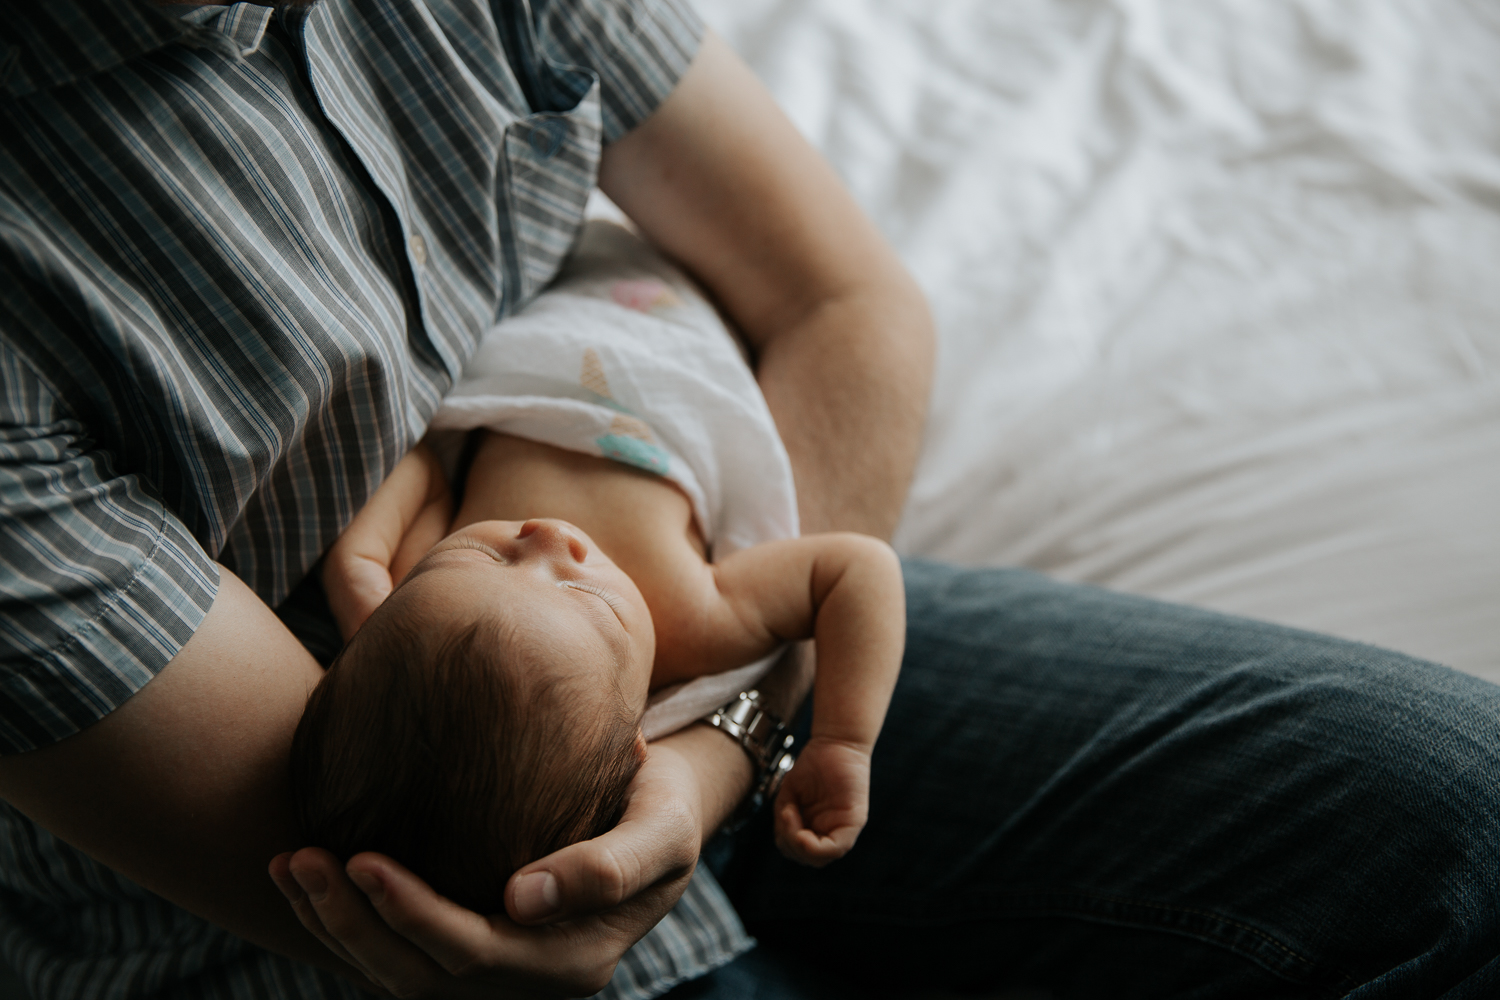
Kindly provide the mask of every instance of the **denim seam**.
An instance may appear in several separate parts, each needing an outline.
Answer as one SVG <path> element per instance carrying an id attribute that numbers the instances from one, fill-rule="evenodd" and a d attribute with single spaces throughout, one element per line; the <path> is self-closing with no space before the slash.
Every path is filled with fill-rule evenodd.
<path id="1" fill-rule="evenodd" d="M 1144 899 L 1075 891 L 1067 894 L 1101 901 L 1143 907 L 1149 909 L 1195 915 L 1236 927 L 1247 932 L 1286 954 L 1294 960 L 1312 969 L 1313 963 L 1307 957 L 1258 928 L 1211 911 L 1190 907 L 1183 907 Z"/>
<path id="2" fill-rule="evenodd" d="M 1254 961 L 1279 975 L 1295 976 L 1305 982 L 1317 976 L 1317 964 L 1305 955 L 1260 928 L 1215 912 L 1152 900 L 1071 889 L 1035 892 L 1017 891 L 1001 894 L 1014 900 L 1031 897 L 1039 903 L 1050 901 L 1053 911 L 1083 919 L 1111 919 L 1129 925 L 1187 935 Z M 1258 942 L 1270 946 L 1290 961 L 1276 966 L 1296 966 L 1274 969 L 1254 951 L 1224 940 L 1209 928 L 1168 927 L 1159 921 L 1150 921 L 1116 913 L 1102 913 L 1097 904 L 1139 908 L 1156 912 L 1191 916 L 1240 930 Z M 1339 981 L 1332 988 L 1341 996 L 1359 985 L 1359 980 L 1344 970 L 1332 970 L 1328 973 Z"/>
<path id="3" fill-rule="evenodd" d="M 1317 973 L 1315 962 L 1265 931 L 1253 926 L 1212 911 L 1141 899 L 1074 890 L 1056 892 L 1042 892 L 1033 894 L 1044 898 L 1051 897 L 1057 901 L 1049 910 L 1081 919 L 1108 920 L 1126 925 L 1195 937 L 1216 947 L 1220 947 L 1265 967 L 1273 973 L 1301 979 L 1305 985 L 1322 986 L 1312 981 Z M 1144 909 L 1163 913 L 1189 915 L 1238 929 L 1283 954 L 1297 966 L 1296 970 L 1271 967 L 1252 951 L 1224 940 L 1207 928 L 1175 927 L 1118 913 L 1103 912 L 1086 904 L 1090 901 Z M 1336 996 L 1343 996 L 1359 982 L 1345 971 L 1330 969 L 1330 974 L 1338 979 L 1330 988 Z M 1084 905 L 1066 905 L 1069 897 Z M 1032 894 L 1017 892 L 1006 895 L 1023 896 Z"/>

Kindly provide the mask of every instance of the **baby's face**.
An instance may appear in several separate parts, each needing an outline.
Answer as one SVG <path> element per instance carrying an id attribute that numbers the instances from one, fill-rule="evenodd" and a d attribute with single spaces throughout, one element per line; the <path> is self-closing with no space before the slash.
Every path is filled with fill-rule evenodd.
<path id="1" fill-rule="evenodd" d="M 484 521 L 467 526 L 442 539 L 411 571 L 391 599 L 418 602 L 414 609 L 428 621 L 466 623 L 498 615 L 539 636 L 556 655 L 549 662 L 574 673 L 598 673 L 597 684 L 613 682 L 631 705 L 645 705 L 654 657 L 654 630 L 649 610 L 637 586 L 578 527 L 561 520 L 537 519 L 525 521 Z"/>

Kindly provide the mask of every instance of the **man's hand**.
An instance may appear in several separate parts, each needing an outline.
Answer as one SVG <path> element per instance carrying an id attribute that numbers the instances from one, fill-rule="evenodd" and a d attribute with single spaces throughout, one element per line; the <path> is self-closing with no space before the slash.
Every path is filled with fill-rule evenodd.
<path id="1" fill-rule="evenodd" d="M 550 998 L 591 995 L 606 986 L 621 956 L 668 912 L 683 892 L 693 871 L 703 835 L 698 776 L 686 755 L 673 747 L 655 743 L 635 781 L 622 823 L 602 837 L 576 844 L 521 869 L 506 885 L 506 914 L 482 916 L 451 903 L 390 858 L 370 853 L 357 855 L 344 867 L 329 852 L 310 848 L 274 858 L 270 872 L 306 928 L 343 959 L 398 997 Z"/>

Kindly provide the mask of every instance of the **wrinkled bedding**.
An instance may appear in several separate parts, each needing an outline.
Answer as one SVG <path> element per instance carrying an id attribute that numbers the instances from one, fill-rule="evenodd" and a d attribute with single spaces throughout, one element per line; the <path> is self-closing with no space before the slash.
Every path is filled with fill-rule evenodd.
<path id="1" fill-rule="evenodd" d="M 1240 613 L 1392 647 L 1500 680 L 1500 7 L 1489 0 L 1387 0 L 1369 4 L 1292 0 L 696 0 L 708 21 L 744 55 L 802 130 L 826 154 L 917 276 L 932 301 L 940 338 L 937 384 L 923 460 L 896 541 L 902 551 L 974 564 L 1031 566 L 1054 576 Z"/>

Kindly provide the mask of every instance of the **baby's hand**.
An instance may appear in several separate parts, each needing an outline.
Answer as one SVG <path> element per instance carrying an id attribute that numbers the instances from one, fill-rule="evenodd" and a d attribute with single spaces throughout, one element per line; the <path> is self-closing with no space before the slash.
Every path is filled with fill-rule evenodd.
<path id="1" fill-rule="evenodd" d="M 848 743 L 814 736 L 801 751 L 795 765 L 784 780 L 775 804 L 775 835 L 778 848 L 788 859 L 819 868 L 844 855 L 854 844 L 868 817 L 870 751 Z"/>
<path id="2" fill-rule="evenodd" d="M 393 590 L 393 582 L 390 568 L 378 560 L 350 550 L 342 537 L 325 558 L 322 575 L 322 581 L 328 604 L 346 642 Z"/>
<path id="3" fill-rule="evenodd" d="M 339 537 L 325 557 L 322 578 L 325 594 L 343 637 L 347 642 L 421 556 L 446 534 L 452 517 L 452 499 L 438 459 L 424 440 L 404 456 Z"/>

